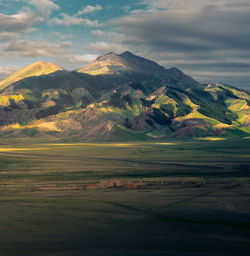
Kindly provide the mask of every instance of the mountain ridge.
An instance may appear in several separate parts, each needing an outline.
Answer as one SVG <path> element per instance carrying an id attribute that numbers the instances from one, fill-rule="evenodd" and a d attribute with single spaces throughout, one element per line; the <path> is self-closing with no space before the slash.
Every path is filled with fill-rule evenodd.
<path id="1" fill-rule="evenodd" d="M 128 51 L 121 54 L 110 53 L 99 57 L 89 65 L 77 71 L 69 71 L 53 66 L 56 70 L 47 74 L 26 77 L 4 87 L 0 93 L 0 136 L 41 136 L 74 140 L 141 140 L 175 138 L 200 137 L 213 136 L 246 137 L 250 136 L 250 94 L 242 90 L 221 84 L 209 85 L 201 85 L 191 77 L 176 68 L 166 69 L 155 62 L 133 54 Z M 82 72 L 88 70 L 92 71 L 88 73 Z"/>

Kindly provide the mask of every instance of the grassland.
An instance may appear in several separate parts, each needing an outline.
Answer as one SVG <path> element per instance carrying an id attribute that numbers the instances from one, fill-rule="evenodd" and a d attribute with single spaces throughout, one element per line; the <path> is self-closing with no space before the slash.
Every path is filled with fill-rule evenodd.
<path id="1" fill-rule="evenodd" d="M 130 143 L 68 143 L 55 140 L 50 142 L 36 139 L 1 139 L 0 150 L 0 256 L 51 256 L 110 255 L 120 256 L 141 255 L 199 256 L 206 255 L 249 255 L 250 247 L 250 139 L 232 140 L 216 140 L 208 137 L 207 140 L 191 140 L 181 141 Z M 118 179 L 124 182 L 142 181 L 146 183 L 145 187 L 135 189 L 113 188 L 86 190 L 86 184 L 94 184 L 104 180 L 112 180 Z"/>

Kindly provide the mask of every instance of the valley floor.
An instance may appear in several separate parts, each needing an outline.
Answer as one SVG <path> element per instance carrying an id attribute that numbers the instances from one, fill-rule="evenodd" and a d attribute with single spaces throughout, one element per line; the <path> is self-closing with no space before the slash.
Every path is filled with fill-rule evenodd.
<path id="1" fill-rule="evenodd" d="M 188 140 L 184 141 L 121 143 L 65 143 L 58 141 L 46 141 L 31 139 L 2 139 L 0 146 L 0 256 L 6 256 L 111 256 L 163 256 L 167 255 L 172 256 L 249 255 L 250 247 L 250 139 L 231 139 L 218 141 L 211 138 L 207 140 Z"/>

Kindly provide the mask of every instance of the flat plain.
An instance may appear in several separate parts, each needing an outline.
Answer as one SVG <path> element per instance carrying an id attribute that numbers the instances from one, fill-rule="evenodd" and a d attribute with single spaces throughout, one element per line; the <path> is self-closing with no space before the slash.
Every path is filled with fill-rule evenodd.
<path id="1" fill-rule="evenodd" d="M 1 139 L 0 152 L 0 256 L 38 256 L 123 255 L 129 256 L 168 255 L 172 256 L 249 255 L 250 247 L 250 138 L 218 140 L 211 138 L 205 140 L 195 140 L 156 142 L 96 143 L 49 141 L 34 139 L 11 139 Z M 102 187 L 98 184 L 105 183 L 114 185 Z"/>

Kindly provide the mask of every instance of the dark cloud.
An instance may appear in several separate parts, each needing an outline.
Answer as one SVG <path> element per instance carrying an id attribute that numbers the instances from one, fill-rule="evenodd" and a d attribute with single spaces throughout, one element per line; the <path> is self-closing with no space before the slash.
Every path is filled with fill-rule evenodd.
<path id="1" fill-rule="evenodd" d="M 219 80 L 223 80 L 223 73 L 226 81 L 242 87 L 250 86 L 250 75 L 249 71 L 250 63 L 250 5 L 248 0 L 220 0 L 207 2 L 195 0 L 191 1 L 185 0 L 181 1 L 173 0 L 145 0 L 145 9 L 133 11 L 128 15 L 112 21 L 114 27 L 114 31 L 124 35 L 118 37 L 112 38 L 112 43 L 123 45 L 157 61 L 166 66 L 175 66 L 180 67 L 202 81 L 204 81 L 208 78 L 214 81 Z M 210 75 L 205 75 L 208 71 Z M 231 76 L 226 76 L 229 72 Z"/>

